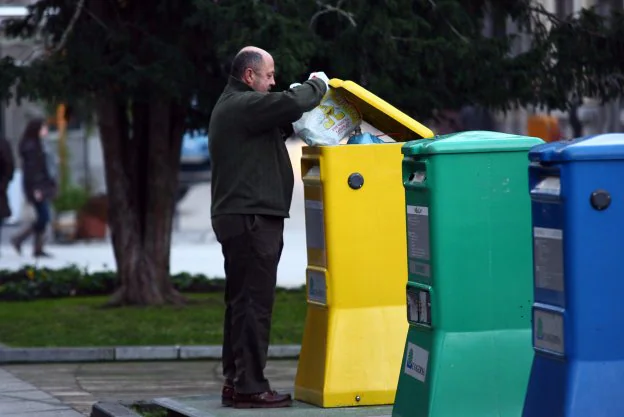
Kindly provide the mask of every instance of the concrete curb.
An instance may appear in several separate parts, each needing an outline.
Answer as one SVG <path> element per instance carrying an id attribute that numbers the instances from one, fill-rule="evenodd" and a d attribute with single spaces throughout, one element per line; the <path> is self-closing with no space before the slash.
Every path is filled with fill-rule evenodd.
<path id="1" fill-rule="evenodd" d="M 102 402 L 98 402 L 93 405 L 91 410 L 90 417 L 140 417 L 142 416 L 129 408 L 120 403 Z"/>
<path id="2" fill-rule="evenodd" d="M 204 359 L 216 360 L 221 359 L 222 347 L 214 345 L 196 346 L 137 346 L 103 347 L 51 348 L 20 348 L 0 347 L 0 364 L 31 363 L 43 363 L 62 362 L 66 363 L 83 362 L 104 362 L 178 360 L 200 360 Z M 300 345 L 270 345 L 267 357 L 271 359 L 297 359 L 301 349 Z"/>

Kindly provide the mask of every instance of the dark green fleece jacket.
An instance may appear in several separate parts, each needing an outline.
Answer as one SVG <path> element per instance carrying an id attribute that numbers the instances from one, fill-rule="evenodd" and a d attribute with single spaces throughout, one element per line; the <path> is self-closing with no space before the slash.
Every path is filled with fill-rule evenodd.
<path id="1" fill-rule="evenodd" d="M 300 86 L 283 92 L 256 92 L 241 81 L 230 77 L 227 85 L 212 111 L 209 129 L 209 144 L 212 166 L 212 197 L 211 216 L 227 214 L 257 214 L 289 217 L 294 181 L 292 166 L 280 128 L 291 129 L 290 125 L 301 117 L 303 113 L 311 110 L 319 104 L 326 91 L 326 84 L 320 79 L 308 80 Z"/>

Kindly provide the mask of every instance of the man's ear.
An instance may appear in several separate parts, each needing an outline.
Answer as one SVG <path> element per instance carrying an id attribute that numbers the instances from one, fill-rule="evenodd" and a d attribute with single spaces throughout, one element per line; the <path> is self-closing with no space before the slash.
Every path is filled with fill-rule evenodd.
<path id="1" fill-rule="evenodd" d="M 244 72 L 243 77 L 244 81 L 251 83 L 253 80 L 253 69 L 249 68 L 246 68 Z"/>

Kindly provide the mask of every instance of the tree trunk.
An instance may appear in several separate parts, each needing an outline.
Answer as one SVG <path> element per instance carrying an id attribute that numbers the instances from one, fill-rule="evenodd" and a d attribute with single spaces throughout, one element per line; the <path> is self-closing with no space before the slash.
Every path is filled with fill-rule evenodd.
<path id="1" fill-rule="evenodd" d="M 105 163 L 111 235 L 120 286 L 109 302 L 110 305 L 154 305 L 183 303 L 184 299 L 174 288 L 170 279 L 170 252 L 172 221 L 174 206 L 174 194 L 177 184 L 181 141 L 184 125 L 185 110 L 173 101 L 159 97 L 155 94 L 143 101 L 130 104 L 111 93 L 99 96 L 97 104 L 97 112 Z M 127 118 L 130 112 L 132 122 Z"/>

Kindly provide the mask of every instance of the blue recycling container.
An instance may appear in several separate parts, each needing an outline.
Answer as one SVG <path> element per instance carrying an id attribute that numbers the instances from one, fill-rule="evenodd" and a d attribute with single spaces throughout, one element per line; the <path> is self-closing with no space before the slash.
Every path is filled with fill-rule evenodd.
<path id="1" fill-rule="evenodd" d="M 534 357 L 522 417 L 624 417 L 624 279 L 624 134 L 618 133 L 584 137 L 569 141 L 552 142 L 534 147 L 530 152 L 529 182 L 532 208 L 534 297 L 532 327 Z"/>

